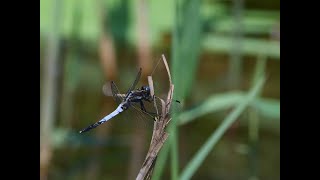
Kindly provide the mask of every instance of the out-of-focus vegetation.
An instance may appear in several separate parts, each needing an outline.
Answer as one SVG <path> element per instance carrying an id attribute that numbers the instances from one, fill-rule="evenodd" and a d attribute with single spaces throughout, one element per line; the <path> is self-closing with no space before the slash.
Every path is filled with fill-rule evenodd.
<path id="1" fill-rule="evenodd" d="M 41 178 L 46 179 L 135 179 L 149 145 L 152 128 L 148 123 L 134 121 L 132 116 L 120 115 L 87 134 L 78 134 L 79 130 L 112 112 L 116 106 L 112 98 L 104 96 L 102 90 L 103 84 L 114 79 L 121 91 L 125 92 L 132 82 L 139 65 L 145 70 L 141 81 L 145 83 L 147 77 L 163 53 L 169 62 L 175 87 L 175 99 L 179 99 L 183 106 L 182 111 L 174 116 L 169 129 L 170 135 L 157 160 L 152 179 L 280 179 L 280 22 L 279 1 L 235 0 L 231 1 L 165 0 L 160 1 L 106 0 L 89 1 L 85 0 L 40 0 L 40 40 L 41 123 Z M 157 90 L 166 91 L 168 84 L 165 70 L 159 66 L 155 75 Z"/>

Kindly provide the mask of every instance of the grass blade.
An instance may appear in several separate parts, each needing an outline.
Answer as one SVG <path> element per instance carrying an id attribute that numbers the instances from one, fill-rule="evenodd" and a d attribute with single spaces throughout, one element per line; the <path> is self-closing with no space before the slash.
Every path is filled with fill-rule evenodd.
<path id="1" fill-rule="evenodd" d="M 258 147 L 259 139 L 259 124 L 260 118 L 259 116 L 256 108 L 249 108 L 248 113 L 249 117 L 248 118 L 248 133 L 249 151 L 248 155 L 249 171 L 249 175 L 250 179 L 253 178 L 253 179 L 258 177 L 258 173 L 259 165 L 258 160 L 259 160 L 257 152 L 258 152 Z M 262 54 L 262 55 L 258 56 L 258 58 L 256 61 L 256 63 L 254 75 L 252 81 L 252 86 L 255 84 L 259 77 L 265 75 L 267 58 L 266 56 Z M 260 93 L 256 96 L 259 97 L 261 93 Z"/>
<path id="2" fill-rule="evenodd" d="M 184 112 L 179 115 L 179 125 L 183 125 L 188 123 L 203 115 L 210 113 L 227 109 L 231 108 L 242 100 L 244 96 L 243 93 L 236 91 L 232 91 L 234 92 L 230 92 L 216 95 L 210 97 L 200 105 L 190 110 Z"/>
<path id="3" fill-rule="evenodd" d="M 178 160 L 178 131 L 177 122 L 176 122 L 178 119 L 174 117 L 172 117 L 171 124 L 172 122 L 171 131 L 169 131 L 170 135 L 170 144 L 171 162 L 171 179 L 174 180 L 178 179 L 178 169 L 179 165 Z"/>
<path id="4" fill-rule="evenodd" d="M 218 94 L 210 97 L 200 105 L 190 110 L 181 113 L 178 117 L 179 120 L 178 125 L 184 125 L 193 121 L 200 117 L 210 113 L 226 110 L 235 106 L 245 99 L 245 94 L 240 91 L 233 91 L 225 93 L 221 94 Z M 265 98 L 257 98 L 249 104 L 256 109 L 260 115 L 268 119 L 280 119 L 280 104 L 279 100 L 275 99 Z"/>
<path id="5" fill-rule="evenodd" d="M 197 153 L 192 160 L 191 160 L 182 173 L 180 179 L 184 180 L 186 179 L 190 179 L 199 167 L 209 153 L 228 128 L 230 127 L 246 108 L 249 104 L 259 93 L 261 90 L 265 81 L 265 77 L 262 76 L 257 82 L 254 87 L 250 90 L 246 98 L 228 115 L 217 129 L 209 138 L 207 141 Z"/>

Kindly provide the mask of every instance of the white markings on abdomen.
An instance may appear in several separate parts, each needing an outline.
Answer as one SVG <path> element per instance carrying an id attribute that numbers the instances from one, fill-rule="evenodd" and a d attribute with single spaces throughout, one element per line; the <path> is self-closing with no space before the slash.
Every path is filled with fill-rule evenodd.
<path id="1" fill-rule="evenodd" d="M 122 108 L 122 107 L 124 103 L 121 103 L 117 108 L 117 109 L 113 111 L 113 112 L 106 116 L 102 119 L 99 121 L 95 123 L 80 131 L 80 133 L 82 133 L 90 130 L 97 127 L 98 126 L 106 122 L 111 119 L 115 116 L 124 111 Z"/>

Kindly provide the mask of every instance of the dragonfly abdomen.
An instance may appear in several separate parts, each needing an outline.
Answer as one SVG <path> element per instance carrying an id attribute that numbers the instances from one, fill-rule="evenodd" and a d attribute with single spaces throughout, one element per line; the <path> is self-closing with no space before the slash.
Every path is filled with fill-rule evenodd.
<path id="1" fill-rule="evenodd" d="M 97 122 L 80 131 L 80 133 L 86 132 L 94 128 L 95 128 L 100 125 L 106 122 L 111 119 L 115 116 L 127 109 L 128 108 L 124 105 L 126 105 L 125 103 L 121 103 L 117 108 L 117 109 L 113 111 L 113 112 L 106 116 L 104 118 Z"/>

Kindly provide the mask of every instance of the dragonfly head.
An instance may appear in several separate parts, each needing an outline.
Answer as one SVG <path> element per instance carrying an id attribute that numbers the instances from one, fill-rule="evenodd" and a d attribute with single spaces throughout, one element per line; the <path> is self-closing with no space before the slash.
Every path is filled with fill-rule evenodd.
<path id="1" fill-rule="evenodd" d="M 149 95 L 150 91 L 150 87 L 148 86 L 143 86 L 142 85 L 141 90 L 146 91 Z"/>

